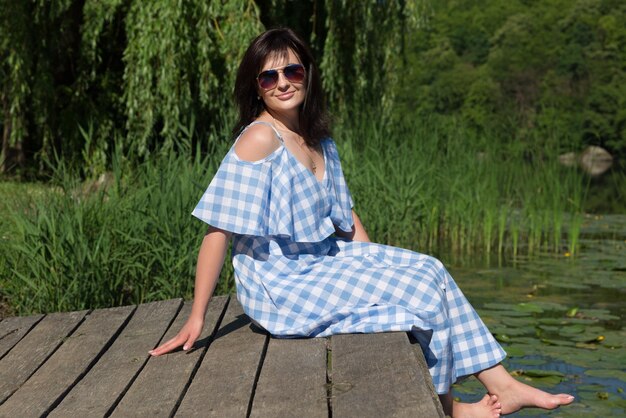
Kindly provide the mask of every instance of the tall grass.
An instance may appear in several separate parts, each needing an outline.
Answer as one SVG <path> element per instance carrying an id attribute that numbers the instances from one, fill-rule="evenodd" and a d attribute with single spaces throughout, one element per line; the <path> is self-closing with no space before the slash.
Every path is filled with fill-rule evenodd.
<path id="1" fill-rule="evenodd" d="M 576 251 L 585 183 L 582 173 L 559 166 L 558 150 L 530 149 L 504 144 L 488 137 L 477 137 L 458 125 L 444 126 L 421 121 L 411 121 L 393 126 L 378 127 L 371 119 L 339 128 L 339 142 L 350 187 L 355 199 L 356 208 L 372 236 L 378 241 L 426 252 L 437 252 L 443 249 L 457 255 L 520 253 Z"/>
<path id="2" fill-rule="evenodd" d="M 2 284 L 12 309 L 18 314 L 112 306 L 180 296 L 190 299 L 192 295 L 196 254 L 207 226 L 189 216 L 191 211 L 216 169 L 217 158 L 177 156 L 172 154 L 155 157 L 128 172 L 116 167 L 113 171 L 113 180 L 109 188 L 89 191 L 60 165 L 55 182 L 59 185 L 25 210 L 13 210 L 14 235 L 0 242 L 6 263 L 3 273 Z M 218 291 L 223 293 L 232 290 L 232 269 L 226 268 Z M 223 145 L 215 154 L 226 151 Z"/>
<path id="3" fill-rule="evenodd" d="M 336 126 L 335 137 L 355 202 L 355 207 L 374 241 L 432 253 L 448 250 L 457 255 L 474 256 L 531 253 L 541 251 L 574 251 L 578 236 L 584 182 L 577 172 L 559 167 L 556 156 L 547 150 L 532 153 L 500 144 L 488 137 L 470 136 L 462 126 L 448 126 L 412 121 L 391 125 L 376 122 L 373 117 Z M 16 208 L 11 215 L 11 236 L 0 239 L 0 250 L 4 264 L 0 268 L 2 291 L 16 314 L 102 307 L 175 297 L 192 298 L 196 253 L 207 226 L 189 215 L 230 144 L 225 136 L 206 156 L 191 157 L 188 151 L 156 156 L 135 167 L 125 164 L 119 154 L 112 163 L 112 183 L 106 188 L 89 192 L 61 162 L 50 192 L 33 198 L 29 206 Z M 227 262 L 217 293 L 233 291 L 232 268 Z"/>

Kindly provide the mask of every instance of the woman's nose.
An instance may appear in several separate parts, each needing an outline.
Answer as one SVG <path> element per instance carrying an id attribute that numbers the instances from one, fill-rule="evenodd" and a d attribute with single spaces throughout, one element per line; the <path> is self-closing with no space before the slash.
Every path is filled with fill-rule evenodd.
<path id="1" fill-rule="evenodd" d="M 288 87 L 290 83 L 287 79 L 284 74 L 284 72 L 280 71 L 278 74 L 278 79 L 277 86 L 279 89 L 283 89 Z"/>

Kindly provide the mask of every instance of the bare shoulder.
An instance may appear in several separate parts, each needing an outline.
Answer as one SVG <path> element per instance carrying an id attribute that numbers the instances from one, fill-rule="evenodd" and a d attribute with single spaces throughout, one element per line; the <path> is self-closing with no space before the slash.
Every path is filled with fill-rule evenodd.
<path id="1" fill-rule="evenodd" d="M 247 129 L 240 137 L 235 145 L 235 152 L 240 159 L 251 162 L 257 161 L 266 157 L 279 148 L 281 144 L 274 131 L 271 127 L 263 124 L 255 124 Z"/>

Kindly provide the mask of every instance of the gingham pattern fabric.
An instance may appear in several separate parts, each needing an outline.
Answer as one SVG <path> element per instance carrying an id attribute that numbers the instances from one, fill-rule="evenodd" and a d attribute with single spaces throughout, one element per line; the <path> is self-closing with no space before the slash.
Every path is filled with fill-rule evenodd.
<path id="1" fill-rule="evenodd" d="M 264 160 L 254 163 L 241 162 L 231 148 L 194 213 L 210 224 L 233 232 L 233 256 L 238 298 L 248 316 L 276 337 L 318 337 L 344 333 L 368 333 L 392 331 L 411 331 L 421 345 L 438 393 L 446 393 L 457 379 L 495 365 L 505 357 L 505 353 L 492 336 L 441 263 L 433 257 L 390 246 L 344 240 L 333 237 L 333 223 L 348 231 L 353 222 L 350 210 L 352 201 L 343 176 L 334 142 L 330 139 L 323 142 L 326 170 L 324 180 L 320 183 L 283 145 Z"/>
<path id="2" fill-rule="evenodd" d="M 281 142 L 278 149 L 262 160 L 251 162 L 240 160 L 232 147 L 222 162 L 210 184 L 192 214 L 210 225 L 239 234 L 266 236 L 285 236 L 299 242 L 319 242 L 335 232 L 334 224 L 346 231 L 351 230 L 353 224 L 351 212 L 352 200 L 343 176 L 336 148 L 331 138 L 321 142 L 325 163 L 325 170 L 322 183 L 286 149 L 279 134 L 275 131 Z"/>

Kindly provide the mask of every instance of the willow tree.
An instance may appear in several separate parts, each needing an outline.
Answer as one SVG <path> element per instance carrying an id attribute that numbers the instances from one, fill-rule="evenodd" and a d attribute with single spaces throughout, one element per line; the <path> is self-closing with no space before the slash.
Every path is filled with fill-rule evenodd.
<path id="1" fill-rule="evenodd" d="M 22 139 L 25 134 L 25 120 L 26 98 L 30 91 L 27 72 L 30 66 L 28 27 L 25 17 L 29 15 L 29 5 L 25 2 L 17 2 L 9 7 L 9 0 L 3 0 L 0 4 L 0 102 L 2 108 L 2 146 L 0 154 L 0 171 L 5 171 L 9 164 L 9 149 L 13 148 L 19 151 L 19 160 L 23 160 Z"/>
<path id="2" fill-rule="evenodd" d="M 403 51 L 405 19 L 405 3 L 397 1 L 384 2 L 380 1 L 363 2 L 327 0 L 327 31 L 321 68 L 324 74 L 324 86 L 328 93 L 330 101 L 342 111 L 358 106 L 368 106 L 377 111 L 387 111 L 393 101 L 393 95 L 398 78 L 396 70 Z"/>
<path id="3" fill-rule="evenodd" d="M 53 26 L 58 26 L 57 17 L 68 9 L 68 1 L 12 2 L 8 0 L 3 0 L 0 9 L 0 96 L 3 110 L 2 127 L 3 133 L 1 162 L 3 171 L 10 165 L 9 152 L 14 152 L 16 162 L 24 161 L 26 148 L 38 148 L 27 146 L 26 138 L 39 144 L 48 142 L 52 137 L 51 119 L 54 119 L 52 99 L 54 71 L 52 56 L 61 42 L 66 40 L 48 36 Z"/>
<path id="4" fill-rule="evenodd" d="M 236 70 L 236 63 L 250 40 L 262 30 L 255 4 L 248 0 L 229 0 L 221 2 L 163 0 L 159 2 L 135 1 L 126 18 L 126 31 L 128 35 L 128 42 L 124 55 L 125 68 L 124 79 L 126 87 L 124 94 L 127 114 L 127 126 L 129 137 L 138 142 L 140 152 L 144 152 L 156 124 L 160 122 L 159 136 L 163 141 L 163 147 L 168 150 L 181 134 L 181 127 L 189 126 L 195 118 L 205 118 L 227 107 Z"/>
<path id="5" fill-rule="evenodd" d="M 228 104 L 236 63 L 249 41 L 263 29 L 253 0 L 195 1 L 163 0 L 147 2 L 136 0 L 59 0 L 28 2 L 2 0 L 0 11 L 0 96 L 3 113 L 1 124 L 3 132 L 2 153 L 3 169 L 8 168 L 9 153 L 17 151 L 23 161 L 25 148 L 44 156 L 54 150 L 68 157 L 85 159 L 87 163 L 102 163 L 102 156 L 116 138 L 123 138 L 124 148 L 145 156 L 151 149 L 171 149 L 178 138 L 189 135 L 189 129 L 198 119 L 205 129 Z"/>
<path id="6" fill-rule="evenodd" d="M 41 161 L 53 151 L 86 166 L 93 175 L 106 168 L 113 143 L 141 158 L 155 151 L 168 151 L 176 148 L 176 144 L 190 138 L 204 144 L 216 126 L 229 120 L 222 115 L 232 110 L 231 92 L 239 59 L 252 38 L 269 26 L 292 26 L 310 41 L 319 59 L 331 107 L 341 117 L 350 109 L 368 107 L 371 111 L 385 114 L 391 107 L 406 31 L 414 27 L 421 0 L 396 0 L 382 1 L 312 0 L 295 2 L 287 0 L 52 0 L 18 1 L 0 0 L 0 97 L 3 113 L 0 123 L 3 131 L 2 162 L 13 149 L 23 158 L 39 155 Z"/>

